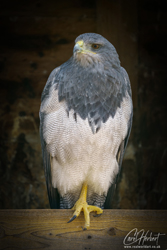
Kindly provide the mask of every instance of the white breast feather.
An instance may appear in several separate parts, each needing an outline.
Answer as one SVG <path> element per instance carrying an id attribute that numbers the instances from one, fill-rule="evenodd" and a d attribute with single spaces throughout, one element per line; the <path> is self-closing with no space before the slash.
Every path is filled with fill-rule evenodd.
<path id="1" fill-rule="evenodd" d="M 117 151 L 120 144 L 127 134 L 128 126 L 132 105 L 129 95 L 127 94 L 122 103 L 121 108 L 118 108 L 114 118 L 110 117 L 106 123 L 102 123 L 102 126 L 97 134 L 93 134 L 87 119 L 85 120 L 81 119 L 79 115 L 77 115 L 77 123 L 74 118 L 74 110 L 70 111 L 68 117 L 65 101 L 58 103 L 58 91 L 51 87 L 49 98 L 41 105 L 41 111 L 46 113 L 44 120 L 44 126 L 43 131 L 44 139 L 47 144 L 47 149 L 51 156 L 52 185 L 57 188 L 62 196 L 69 191 L 74 193 L 76 189 L 80 189 L 85 180 L 90 188 L 90 194 L 92 191 L 101 194 L 107 194 L 108 189 L 118 171 L 118 164 L 116 158 Z"/>

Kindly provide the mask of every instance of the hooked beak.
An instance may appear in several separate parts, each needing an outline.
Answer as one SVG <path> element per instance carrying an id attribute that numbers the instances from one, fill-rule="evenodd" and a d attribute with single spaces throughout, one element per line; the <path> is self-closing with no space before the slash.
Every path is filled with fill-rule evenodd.
<path id="1" fill-rule="evenodd" d="M 75 45 L 73 51 L 73 53 L 77 53 L 75 52 L 79 53 L 77 52 L 81 53 L 83 50 L 83 41 L 78 41 Z"/>
<path id="2" fill-rule="evenodd" d="M 76 44 L 74 47 L 73 52 L 74 53 L 78 52 L 76 53 L 81 52 L 82 52 L 83 49 L 78 45 L 80 44 Z"/>

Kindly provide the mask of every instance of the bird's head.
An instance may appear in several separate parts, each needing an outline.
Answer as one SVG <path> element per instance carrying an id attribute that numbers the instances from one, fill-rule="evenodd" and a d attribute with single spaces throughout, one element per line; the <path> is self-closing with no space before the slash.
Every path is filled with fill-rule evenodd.
<path id="1" fill-rule="evenodd" d="M 119 60 L 118 55 L 113 45 L 106 39 L 102 36 L 98 34 L 94 33 L 86 33 L 77 37 L 75 41 L 75 45 L 73 51 L 73 57 L 83 66 L 94 66 L 99 63 L 105 64 L 107 62 L 105 61 L 110 62 L 116 66 L 119 66 L 120 64 Z"/>

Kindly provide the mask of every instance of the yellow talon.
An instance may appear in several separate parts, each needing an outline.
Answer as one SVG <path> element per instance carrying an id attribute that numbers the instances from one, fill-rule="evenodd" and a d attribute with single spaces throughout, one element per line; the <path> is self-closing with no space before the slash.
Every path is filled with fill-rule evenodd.
<path id="1" fill-rule="evenodd" d="M 69 222 L 73 221 L 76 217 L 78 217 L 81 211 L 85 212 L 84 213 L 85 221 L 84 231 L 85 230 L 89 227 L 90 227 L 90 218 L 89 213 L 93 211 L 97 212 L 97 214 L 102 214 L 103 212 L 104 211 L 100 208 L 95 206 L 89 205 L 88 205 L 86 201 L 87 195 L 87 184 L 84 183 L 82 188 L 80 196 L 78 200 L 75 204 L 73 208 L 71 209 L 76 211 L 73 213 L 73 217 L 71 218 Z"/>

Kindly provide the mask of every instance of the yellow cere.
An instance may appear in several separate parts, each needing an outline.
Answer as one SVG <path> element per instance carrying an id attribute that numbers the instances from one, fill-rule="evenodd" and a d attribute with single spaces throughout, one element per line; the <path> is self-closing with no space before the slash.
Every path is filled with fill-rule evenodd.
<path id="1" fill-rule="evenodd" d="M 77 43 L 79 46 L 83 46 L 84 42 L 81 40 L 82 41 L 78 41 Z"/>

